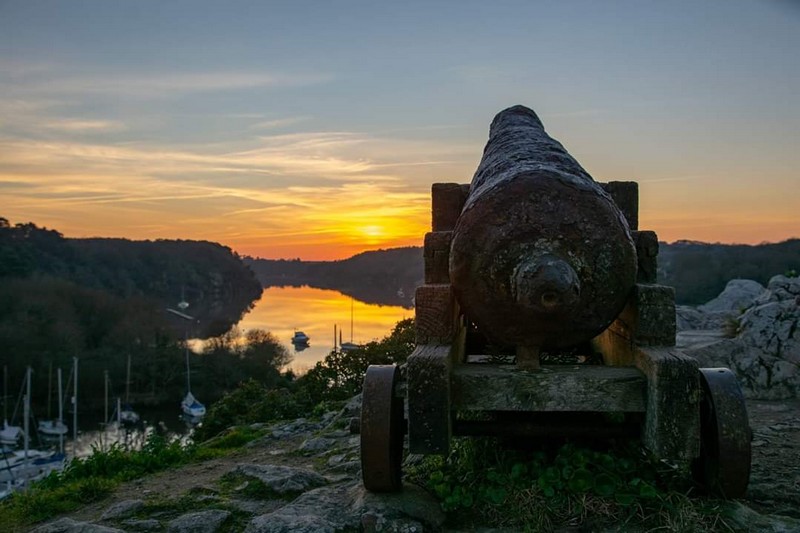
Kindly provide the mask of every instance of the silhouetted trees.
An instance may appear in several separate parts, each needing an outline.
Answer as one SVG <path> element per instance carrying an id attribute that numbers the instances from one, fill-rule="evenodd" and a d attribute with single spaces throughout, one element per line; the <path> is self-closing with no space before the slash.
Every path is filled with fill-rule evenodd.
<path id="1" fill-rule="evenodd" d="M 28 365 L 34 367 L 33 406 L 38 410 L 47 392 L 47 372 L 50 365 L 68 371 L 75 356 L 81 360 L 80 395 L 83 399 L 102 399 L 104 387 L 103 373 L 108 370 L 115 395 L 124 392 L 127 358 L 131 357 L 131 399 L 155 402 L 178 401 L 185 387 L 184 338 L 187 323 L 165 311 L 183 298 L 191 303 L 191 336 L 223 334 L 259 296 L 262 288 L 252 273 L 230 249 L 215 243 L 190 241 L 131 241 L 123 239 L 65 239 L 60 233 L 28 223 L 12 225 L 7 219 L 0 217 L 0 364 L 9 365 L 12 396 Z M 268 332 L 247 332 L 242 339 L 232 340 L 238 331 L 228 333 L 229 344 L 209 355 L 192 356 L 193 386 L 205 393 L 204 401 L 210 401 L 249 376 L 269 383 L 288 359 L 287 351 Z"/>

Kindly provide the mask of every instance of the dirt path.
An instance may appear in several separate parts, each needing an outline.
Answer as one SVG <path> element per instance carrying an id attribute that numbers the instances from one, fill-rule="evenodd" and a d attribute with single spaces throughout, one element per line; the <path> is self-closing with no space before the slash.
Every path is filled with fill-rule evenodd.
<path id="1" fill-rule="evenodd" d="M 800 518 L 800 399 L 780 401 L 748 401 L 748 412 L 753 432 L 753 458 L 750 482 L 747 498 L 747 504 L 761 513 L 776 514 Z"/>

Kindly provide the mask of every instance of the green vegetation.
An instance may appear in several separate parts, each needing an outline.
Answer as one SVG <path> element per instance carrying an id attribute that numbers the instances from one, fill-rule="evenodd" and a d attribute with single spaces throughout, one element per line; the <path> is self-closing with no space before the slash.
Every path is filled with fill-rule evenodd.
<path id="1" fill-rule="evenodd" d="M 7 502 L 0 503 L 0 530 L 9 531 L 19 530 L 20 526 L 45 520 L 55 515 L 75 510 L 86 504 L 101 500 L 110 494 L 117 484 L 171 467 L 187 463 L 192 459 L 196 451 L 194 447 L 181 445 L 179 441 L 169 441 L 153 433 L 140 451 L 127 451 L 116 445 L 105 451 L 96 449 L 88 458 L 72 460 L 63 472 L 52 474 L 43 480 L 34 484 L 28 491 L 13 494 Z"/>
<path id="2" fill-rule="evenodd" d="M 16 531 L 27 525 L 48 519 L 59 514 L 73 511 L 87 504 L 101 500 L 108 496 L 119 483 L 140 478 L 147 475 L 193 462 L 197 462 L 224 455 L 250 441 L 262 436 L 265 432 L 246 428 L 235 428 L 209 442 L 200 444 L 183 444 L 178 440 L 170 440 L 152 433 L 141 450 L 126 450 L 118 445 L 113 445 L 107 450 L 95 449 L 89 457 L 71 461 L 63 472 L 52 474 L 44 480 L 33 484 L 29 490 L 12 495 L 8 500 L 0 504 L 0 531 Z"/>
<path id="3" fill-rule="evenodd" d="M 414 330 L 412 318 L 397 322 L 391 334 L 379 341 L 369 343 L 362 348 L 346 352 L 333 351 L 304 375 L 297 377 L 290 373 L 276 375 L 272 381 L 250 379 L 242 382 L 239 387 L 213 404 L 205 418 L 202 426 L 196 429 L 195 437 L 199 440 L 210 439 L 228 427 L 308 416 L 327 410 L 318 407 L 328 407 L 348 399 L 360 392 L 365 372 L 369 364 L 402 364 L 414 348 Z"/>
<path id="4" fill-rule="evenodd" d="M 681 241 L 671 244 L 660 243 L 658 282 L 676 288 L 676 303 L 694 305 L 704 303 L 716 297 L 731 279 L 752 279 L 764 285 L 775 275 L 800 271 L 800 239 L 792 239 L 780 243 L 751 246 L 745 245 L 712 244 L 687 241 Z"/>
<path id="5" fill-rule="evenodd" d="M 727 528 L 720 515 L 720 501 L 688 499 L 685 488 L 669 467 L 652 460 L 634 446 L 621 447 L 610 451 L 599 451 L 569 443 L 555 449 L 523 452 L 504 449 L 493 439 L 454 439 L 452 452 L 447 457 L 427 456 L 409 472 L 410 479 L 425 487 L 440 499 L 452 525 L 490 524 L 494 527 L 508 527 L 531 531 L 548 531 L 561 527 L 580 524 L 585 530 L 613 526 L 625 530 L 648 530 L 652 528 L 664 528 L 671 531 L 706 531 Z"/>
<path id="6" fill-rule="evenodd" d="M 103 397 L 105 370 L 111 375 L 112 392 L 119 392 L 125 375 L 128 355 L 132 360 L 131 390 L 135 398 L 154 403 L 173 401 L 181 395 L 185 378 L 183 341 L 186 322 L 166 312 L 166 307 L 174 307 L 184 294 L 200 324 L 191 336 L 219 335 L 193 366 L 195 372 L 194 389 L 205 401 L 211 401 L 250 376 L 268 383 L 290 356 L 275 338 L 264 331 L 241 332 L 235 329 L 223 335 L 260 294 L 260 286 L 253 274 L 232 250 L 211 242 L 183 241 L 138 242 L 121 239 L 67 239 L 57 232 L 28 223 L 12 225 L 0 216 L 0 341 L 6 353 L 11 385 L 21 382 L 25 367 L 31 364 L 38 382 L 34 384 L 34 410 L 41 410 L 38 404 L 46 396 L 45 381 L 50 364 L 68 371 L 75 355 L 81 359 L 80 403 Z"/>

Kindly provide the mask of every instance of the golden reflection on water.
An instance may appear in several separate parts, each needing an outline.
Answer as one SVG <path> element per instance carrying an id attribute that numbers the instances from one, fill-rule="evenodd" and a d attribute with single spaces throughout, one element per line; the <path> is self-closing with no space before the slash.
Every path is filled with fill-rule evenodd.
<path id="1" fill-rule="evenodd" d="M 336 291 L 305 287 L 271 287 L 266 289 L 251 311 L 245 315 L 238 325 L 242 330 L 262 329 L 273 333 L 294 357 L 289 367 L 299 373 L 303 373 L 325 357 L 333 349 L 335 324 L 342 330 L 342 341 L 351 341 L 351 302 L 352 306 L 353 327 L 352 340 L 358 344 L 380 339 L 389 334 L 396 323 L 405 318 L 413 318 L 414 311 L 399 306 L 366 304 Z M 308 348 L 298 352 L 292 344 L 291 339 L 297 329 L 310 337 Z"/>

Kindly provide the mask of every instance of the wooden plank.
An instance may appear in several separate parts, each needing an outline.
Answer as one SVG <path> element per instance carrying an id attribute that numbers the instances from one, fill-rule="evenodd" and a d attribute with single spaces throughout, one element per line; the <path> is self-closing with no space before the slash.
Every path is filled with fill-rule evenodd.
<path id="1" fill-rule="evenodd" d="M 452 364 L 451 346 L 418 345 L 407 361 L 409 440 L 409 449 L 411 453 L 428 454 L 447 454 L 452 430 L 450 400 L 450 376 Z"/>
<path id="2" fill-rule="evenodd" d="M 636 366 L 647 378 L 647 408 L 642 440 L 645 445 L 657 458 L 665 460 L 688 472 L 693 459 L 699 455 L 700 438 L 699 405 L 701 398 L 697 361 L 674 348 L 666 347 L 658 348 L 640 348 L 636 350 L 635 357 Z"/>
<path id="3" fill-rule="evenodd" d="M 424 279 L 426 284 L 445 284 L 450 282 L 449 275 L 449 260 L 450 246 L 452 238 L 452 231 L 440 231 L 438 232 L 430 232 L 425 235 L 424 244 Z"/>
<path id="4" fill-rule="evenodd" d="M 635 365 L 635 356 L 638 346 L 674 346 L 675 342 L 676 326 L 674 296 L 674 288 L 665 286 L 638 283 L 627 305 L 613 323 L 603 332 L 592 340 L 593 347 L 602 354 L 605 365 L 616 366 L 628 366 Z"/>
<path id="5" fill-rule="evenodd" d="M 447 284 L 426 284 L 417 288 L 415 295 L 415 316 L 416 338 L 417 344 L 452 344 L 455 335 L 457 307 L 453 295 L 451 286 Z"/>
<path id="6" fill-rule="evenodd" d="M 507 411 L 559 411 L 644 412 L 646 404 L 646 380 L 643 374 L 635 368 L 613 367 L 598 365 L 544 365 L 540 371 L 532 372 L 521 371 L 510 365 L 481 364 L 477 365 L 458 365 L 452 371 L 452 401 L 454 409 L 484 411 L 494 410 Z"/>
<path id="7" fill-rule="evenodd" d="M 637 345 L 644 346 L 674 346 L 676 334 L 675 295 L 674 288 L 662 285 L 646 284 L 637 284 L 635 293 L 636 313 L 634 340 Z"/>
<path id="8" fill-rule="evenodd" d="M 638 230 L 638 210 L 639 206 L 638 183 L 631 181 L 613 181 L 606 183 L 599 183 L 603 188 L 612 198 L 626 219 L 630 230 Z"/>
<path id="9" fill-rule="evenodd" d="M 469 184 L 464 185 L 455 183 L 434 183 L 432 186 L 432 229 L 434 232 L 441 231 L 449 231 L 454 229 L 457 220 L 461 212 L 469 192 Z"/>
<path id="10" fill-rule="evenodd" d="M 637 282 L 653 284 L 657 283 L 657 257 L 659 249 L 658 239 L 656 233 L 652 231 L 634 231 L 632 234 L 636 248 L 638 268 L 637 273 Z"/>

